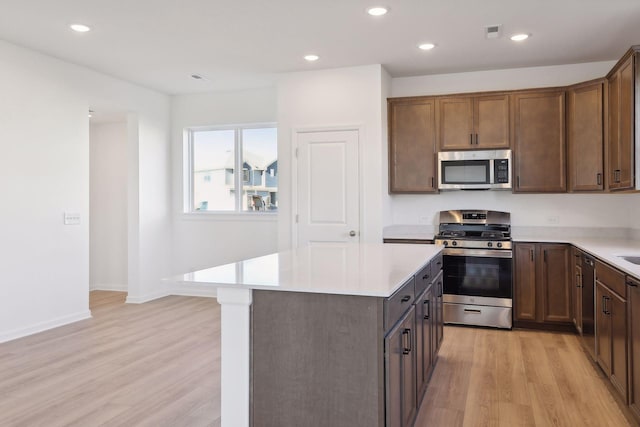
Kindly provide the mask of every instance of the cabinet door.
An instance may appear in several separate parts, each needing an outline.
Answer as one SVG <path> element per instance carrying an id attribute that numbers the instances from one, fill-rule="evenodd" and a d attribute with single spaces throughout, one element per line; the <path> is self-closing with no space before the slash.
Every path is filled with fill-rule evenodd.
<path id="1" fill-rule="evenodd" d="M 570 191 L 602 191 L 604 187 L 604 159 L 603 94 L 604 80 L 597 81 L 597 82 L 573 87 L 567 93 L 567 122 L 569 174 L 568 178 Z"/>
<path id="2" fill-rule="evenodd" d="M 628 332 L 629 338 L 628 342 L 629 346 L 630 367 L 629 378 L 629 405 L 631 410 L 639 421 L 640 419 L 640 280 L 635 280 L 627 277 L 628 301 Z"/>
<path id="3" fill-rule="evenodd" d="M 401 329 L 402 340 L 404 341 L 402 359 L 401 358 L 402 382 L 401 392 L 402 400 L 402 427 L 411 426 L 416 415 L 417 411 L 417 396 L 416 381 L 417 377 L 416 364 L 415 331 L 415 309 L 412 307 L 406 319 L 402 322 Z"/>
<path id="4" fill-rule="evenodd" d="M 514 167 L 515 183 L 514 192 L 566 192 L 565 125 L 564 91 L 557 92 L 533 92 L 514 94 Z"/>
<path id="5" fill-rule="evenodd" d="M 619 73 L 620 77 L 619 111 L 619 158 L 618 189 L 630 189 L 634 188 L 634 127 L 635 123 L 634 118 L 634 70 L 633 63 L 634 57 L 632 55 L 620 69 Z"/>
<path id="6" fill-rule="evenodd" d="M 443 273 L 442 270 L 434 280 L 434 285 L 436 294 L 435 297 L 435 309 L 436 317 L 435 322 L 436 326 L 435 330 L 436 338 L 436 352 L 438 351 L 441 345 L 443 338 L 444 329 L 443 314 Z"/>
<path id="7" fill-rule="evenodd" d="M 394 328 L 385 336 L 385 384 L 386 412 L 386 426 L 397 427 L 410 426 L 416 414 L 416 381 L 415 338 L 415 306 L 412 306 Z"/>
<path id="8" fill-rule="evenodd" d="M 393 193 L 410 192 L 422 193 L 437 192 L 435 183 L 436 163 L 435 152 L 436 136 L 435 101 L 432 97 L 423 99 L 403 100 L 390 100 L 388 104 L 389 126 L 389 191 Z"/>
<path id="9" fill-rule="evenodd" d="M 620 74 L 617 72 L 608 79 L 608 143 L 607 180 L 608 188 L 616 190 L 619 186 L 618 177 L 620 154 L 620 145 L 619 141 L 620 133 L 620 105 L 619 101 L 620 97 Z"/>
<path id="10" fill-rule="evenodd" d="M 613 292 L 610 292 L 610 300 L 607 302 L 611 327 L 611 374 L 610 378 L 612 383 L 626 402 L 627 400 L 627 325 L 626 300 L 622 298 Z"/>
<path id="11" fill-rule="evenodd" d="M 468 149 L 475 148 L 475 139 L 473 133 L 473 105 L 472 98 L 468 97 L 457 97 L 453 98 L 442 98 L 438 100 L 438 105 L 439 145 L 441 150 L 464 149 Z"/>
<path id="12" fill-rule="evenodd" d="M 514 282 L 514 303 L 515 307 L 514 314 L 515 320 L 528 321 L 534 321 L 537 319 L 536 312 L 536 273 L 535 269 L 536 245 L 532 243 L 518 243 L 514 245 L 515 251 L 515 256 L 514 263 L 515 269 Z"/>
<path id="13" fill-rule="evenodd" d="M 574 324 L 578 333 L 582 336 L 582 294 L 583 290 L 582 283 L 582 270 L 581 265 L 575 263 L 574 267 L 573 288 L 574 292 L 573 303 L 573 318 Z"/>
<path id="14" fill-rule="evenodd" d="M 418 374 L 418 384 L 417 388 L 418 392 L 417 401 L 419 403 L 427 387 L 429 378 L 432 370 L 432 325 L 434 321 L 433 310 L 434 303 L 433 296 L 433 287 L 429 286 L 417 301 L 416 323 L 417 339 L 417 350 L 416 354 Z"/>
<path id="15" fill-rule="evenodd" d="M 502 95 L 496 95 L 478 96 L 473 99 L 473 118 L 475 138 L 475 148 L 489 149 L 490 148 L 501 148 L 505 149 L 510 147 L 510 124 L 509 95 L 504 94 Z"/>
<path id="16" fill-rule="evenodd" d="M 596 280 L 596 298 L 595 302 L 596 332 L 596 359 L 597 361 L 608 377 L 611 372 L 611 324 L 608 310 L 610 295 L 605 286 L 600 282 Z"/>
<path id="17" fill-rule="evenodd" d="M 572 299 L 570 273 L 570 246 L 562 244 L 543 244 L 539 246 L 542 259 L 542 278 L 540 286 L 542 294 L 539 299 L 542 303 L 542 320 L 546 323 L 572 323 Z"/>

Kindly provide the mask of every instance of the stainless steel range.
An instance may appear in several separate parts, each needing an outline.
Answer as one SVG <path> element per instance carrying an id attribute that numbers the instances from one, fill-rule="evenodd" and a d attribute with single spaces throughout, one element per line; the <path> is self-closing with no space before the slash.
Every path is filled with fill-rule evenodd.
<path id="1" fill-rule="evenodd" d="M 512 268 L 513 260 L 511 234 L 510 213 L 484 210 L 440 211 L 439 232 L 434 241 L 445 246 L 443 251 L 444 323 L 459 324 L 507 328 L 512 328 Z"/>

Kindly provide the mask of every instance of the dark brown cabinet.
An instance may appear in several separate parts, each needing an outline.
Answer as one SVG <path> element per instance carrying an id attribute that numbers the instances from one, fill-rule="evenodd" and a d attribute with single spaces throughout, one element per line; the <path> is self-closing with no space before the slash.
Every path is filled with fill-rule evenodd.
<path id="1" fill-rule="evenodd" d="M 570 246 L 565 244 L 525 243 L 517 242 L 515 246 L 514 305 L 514 318 L 516 325 L 523 326 L 534 323 L 541 324 L 571 324 L 573 320 L 572 307 L 570 250 Z"/>
<path id="2" fill-rule="evenodd" d="M 629 360 L 628 393 L 629 397 L 629 406 L 636 419 L 640 422 L 640 280 L 627 276 L 626 282 L 627 286 L 628 335 L 628 344 L 629 350 L 628 352 Z"/>
<path id="3" fill-rule="evenodd" d="M 433 367 L 434 360 L 433 359 L 435 350 L 432 337 L 435 318 L 435 301 L 433 291 L 433 285 L 430 284 L 424 292 L 418 298 L 416 304 L 416 328 L 417 336 L 416 340 L 417 372 L 418 403 L 420 401 L 420 397 L 424 395 Z"/>
<path id="4" fill-rule="evenodd" d="M 596 290 L 595 294 L 596 346 L 596 360 L 598 364 L 609 378 L 612 384 L 626 403 L 627 399 L 627 360 L 627 329 L 626 294 L 625 275 L 603 263 L 596 261 Z"/>
<path id="5" fill-rule="evenodd" d="M 510 120 L 509 95 L 500 93 L 475 96 L 442 97 L 438 99 L 437 120 L 439 129 L 438 136 L 440 150 L 454 150 L 504 148 L 510 148 Z"/>
<path id="6" fill-rule="evenodd" d="M 635 62 L 637 54 L 635 49 L 631 49 L 621 60 L 607 76 L 608 84 L 608 132 L 607 163 L 608 189 L 613 190 L 633 189 L 635 185 L 634 166 L 634 156 L 635 150 L 634 135 L 636 119 L 635 103 L 635 83 L 636 79 Z"/>
<path id="7" fill-rule="evenodd" d="M 435 98 L 397 98 L 388 100 L 389 148 L 389 193 L 426 193 L 437 192 L 436 177 L 436 143 Z"/>
<path id="8" fill-rule="evenodd" d="M 578 333 L 582 336 L 582 309 L 583 287 L 582 260 L 583 252 L 573 247 L 572 253 L 573 257 L 573 282 L 572 280 L 573 288 L 573 322 Z"/>
<path id="9" fill-rule="evenodd" d="M 604 187 L 604 94 L 606 80 L 600 79 L 569 87 L 567 93 L 567 128 L 568 150 L 568 176 L 569 190 L 573 192 L 588 191 L 602 191 Z"/>
<path id="10" fill-rule="evenodd" d="M 565 90 L 551 90 L 547 91 L 531 91 L 513 94 L 514 135 L 513 139 L 514 161 L 514 175 L 515 181 L 514 192 L 566 192 L 567 188 L 566 178 L 565 109 Z"/>
<path id="11" fill-rule="evenodd" d="M 437 353 L 441 346 L 444 334 L 443 307 L 443 274 L 441 270 L 434 281 L 435 313 L 435 321 L 433 326 L 434 328 L 433 336 L 435 341 L 434 345 L 435 347 L 434 364 L 435 362 L 435 357 L 437 357 Z"/>
<path id="12" fill-rule="evenodd" d="M 385 339 L 385 371 L 387 387 L 386 400 L 387 415 L 386 422 L 386 427 L 400 427 L 411 426 L 417 411 L 416 365 L 415 330 L 415 307 L 411 307 L 396 326 L 391 330 Z"/>

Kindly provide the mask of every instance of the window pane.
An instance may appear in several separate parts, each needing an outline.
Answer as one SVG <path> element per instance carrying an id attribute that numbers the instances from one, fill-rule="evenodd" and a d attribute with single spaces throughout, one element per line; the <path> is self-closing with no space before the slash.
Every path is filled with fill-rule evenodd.
<path id="1" fill-rule="evenodd" d="M 258 129 L 242 129 L 243 153 L 242 198 L 242 211 L 276 211 L 278 204 L 277 194 L 278 190 L 277 141 L 277 128 L 262 128 Z"/>
<path id="2" fill-rule="evenodd" d="M 234 148 L 235 142 L 234 130 L 216 130 L 212 131 L 193 131 L 193 211 L 235 211 L 235 194 L 234 183 L 235 155 Z"/>

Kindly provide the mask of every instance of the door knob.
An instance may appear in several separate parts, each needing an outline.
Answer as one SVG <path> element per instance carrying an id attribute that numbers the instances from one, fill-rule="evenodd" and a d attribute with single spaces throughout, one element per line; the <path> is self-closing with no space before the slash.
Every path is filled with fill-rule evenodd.
<path id="1" fill-rule="evenodd" d="M 357 233 L 355 232 L 357 231 L 352 230 L 349 232 L 349 236 L 354 237 L 355 237 Z"/>

